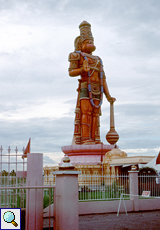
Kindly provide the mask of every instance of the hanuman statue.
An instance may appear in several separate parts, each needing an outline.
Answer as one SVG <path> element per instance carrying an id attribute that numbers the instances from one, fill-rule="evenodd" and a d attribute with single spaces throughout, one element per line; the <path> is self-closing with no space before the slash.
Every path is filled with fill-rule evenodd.
<path id="1" fill-rule="evenodd" d="M 110 103 L 114 103 L 116 99 L 111 96 L 108 89 L 105 73 L 104 73 L 102 60 L 97 56 L 93 56 L 91 52 L 94 52 L 96 48 L 94 44 L 94 40 L 91 31 L 91 25 L 87 21 L 83 21 L 79 26 L 80 30 L 80 36 L 76 37 L 74 44 L 75 46 L 75 51 L 69 54 L 69 60 L 70 64 L 69 69 L 69 74 L 72 78 L 80 75 L 79 84 L 77 91 L 78 91 L 78 95 L 75 113 L 75 123 L 74 134 L 72 144 L 97 144 L 101 143 L 100 138 L 100 134 L 99 129 L 100 125 L 99 118 L 101 112 L 101 108 L 103 96 L 103 92 Z"/>

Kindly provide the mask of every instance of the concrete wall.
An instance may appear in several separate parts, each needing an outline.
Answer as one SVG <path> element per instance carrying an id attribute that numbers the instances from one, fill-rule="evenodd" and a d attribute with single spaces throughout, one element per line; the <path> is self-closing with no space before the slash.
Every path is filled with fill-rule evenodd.
<path id="1" fill-rule="evenodd" d="M 119 200 L 116 201 L 103 201 L 85 202 L 79 202 L 79 215 L 94 214 L 111 213 L 118 212 Z M 133 201 L 130 200 L 126 200 L 125 203 L 128 212 L 129 211 L 133 211 Z M 120 212 L 125 212 L 124 206 L 122 200 L 120 208 Z"/>
<path id="2" fill-rule="evenodd" d="M 156 198 L 154 199 L 139 199 L 139 210 L 142 211 L 158 210 L 160 210 L 160 199 Z"/>
<path id="3" fill-rule="evenodd" d="M 85 202 L 79 202 L 79 215 L 94 214 L 113 213 L 118 211 L 119 202 L 121 201 L 118 200 L 116 201 L 103 201 Z M 138 201 L 139 205 L 139 209 L 137 210 L 136 211 L 145 211 L 156 210 L 160 210 L 160 199 L 139 199 Z M 127 212 L 130 212 L 135 211 L 134 208 L 134 201 L 130 200 L 125 200 L 125 204 L 126 206 Z M 125 212 L 124 204 L 123 203 L 123 199 L 121 202 L 120 211 L 121 212 Z"/>
<path id="4" fill-rule="evenodd" d="M 118 200 L 116 201 L 100 201 L 84 202 L 80 202 L 78 203 L 78 207 L 79 215 L 95 214 L 112 213 L 117 213 L 119 204 L 120 201 Z M 160 199 L 139 199 L 139 210 L 137 211 L 147 211 L 160 210 Z M 127 212 L 131 212 L 134 211 L 134 201 L 130 200 L 125 200 L 125 204 L 126 206 Z M 45 210 L 44 208 L 44 212 L 43 216 L 46 218 L 49 217 L 49 210 L 48 206 Z M 120 212 L 125 212 L 124 203 L 123 205 L 123 200 L 121 201 Z M 51 207 L 52 212 L 50 213 L 53 213 L 53 208 L 54 204 L 52 204 Z"/>

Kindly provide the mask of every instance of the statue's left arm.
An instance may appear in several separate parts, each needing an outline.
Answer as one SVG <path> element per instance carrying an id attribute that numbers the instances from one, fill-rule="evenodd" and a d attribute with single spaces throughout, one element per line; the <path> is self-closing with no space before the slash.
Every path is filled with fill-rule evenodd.
<path id="1" fill-rule="evenodd" d="M 114 103 L 116 100 L 116 98 L 112 97 L 109 92 L 108 86 L 106 80 L 105 74 L 104 73 L 103 82 L 103 90 L 105 95 L 107 99 L 110 103 Z"/>

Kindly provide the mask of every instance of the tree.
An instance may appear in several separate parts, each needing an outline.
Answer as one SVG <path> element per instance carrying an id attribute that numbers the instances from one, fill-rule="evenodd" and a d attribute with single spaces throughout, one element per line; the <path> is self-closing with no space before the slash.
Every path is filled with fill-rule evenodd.
<path id="1" fill-rule="evenodd" d="M 16 176 L 16 171 L 15 173 L 14 169 L 10 172 L 10 176 Z"/>
<path id="2" fill-rule="evenodd" d="M 2 176 L 8 176 L 8 172 L 5 170 L 2 171 Z"/>
<path id="3" fill-rule="evenodd" d="M 144 167 L 139 170 L 139 175 L 138 179 L 139 183 L 139 194 L 142 194 L 143 191 L 149 191 L 151 192 L 151 196 L 155 195 L 154 194 L 154 192 L 156 185 L 156 170 L 153 168 L 148 167 Z"/>
<path id="4" fill-rule="evenodd" d="M 152 176 L 157 174 L 157 171 L 153 168 L 148 167 L 144 167 L 139 170 L 139 175 L 152 175 Z"/>

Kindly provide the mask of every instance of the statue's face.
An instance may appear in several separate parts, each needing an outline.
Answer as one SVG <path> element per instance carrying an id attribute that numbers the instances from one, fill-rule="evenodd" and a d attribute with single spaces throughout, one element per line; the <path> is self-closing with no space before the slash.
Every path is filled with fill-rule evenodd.
<path id="1" fill-rule="evenodd" d="M 94 45 L 93 40 L 85 40 L 82 44 L 82 50 L 81 48 L 82 52 L 89 53 L 89 54 L 93 52 L 94 50 L 95 52 L 96 47 Z"/>

